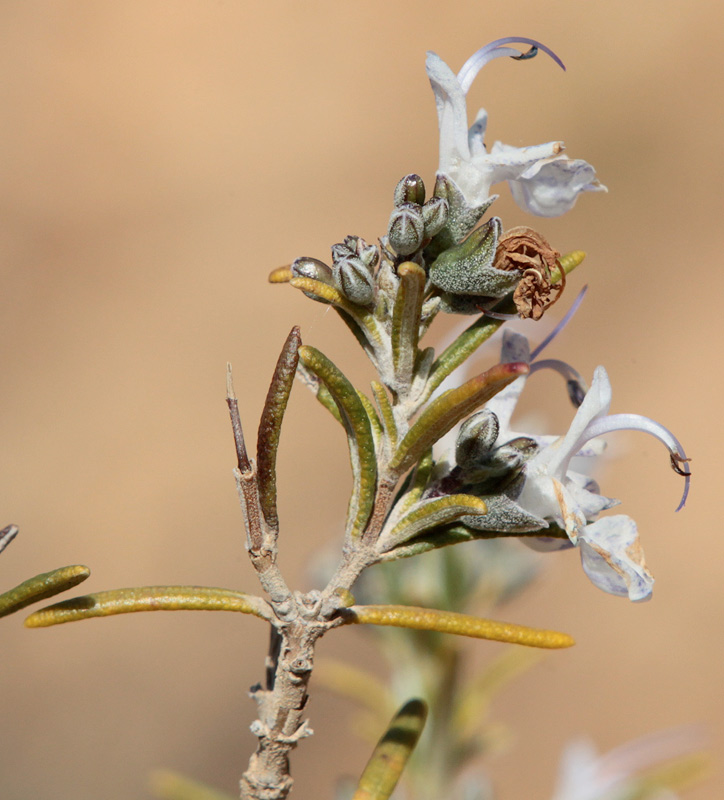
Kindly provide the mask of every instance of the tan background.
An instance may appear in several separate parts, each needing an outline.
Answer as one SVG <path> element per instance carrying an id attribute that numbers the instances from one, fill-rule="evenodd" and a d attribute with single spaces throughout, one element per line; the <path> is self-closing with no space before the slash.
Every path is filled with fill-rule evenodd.
<path id="1" fill-rule="evenodd" d="M 590 257 L 571 285 L 591 284 L 584 308 L 554 352 L 588 374 L 605 362 L 614 384 L 614 410 L 646 413 L 674 429 L 694 458 L 695 478 L 687 510 L 673 514 L 681 487 L 660 444 L 625 433 L 611 449 L 624 456 L 603 475 L 603 488 L 637 519 L 657 584 L 654 602 L 637 607 L 595 591 L 572 553 L 547 560 L 548 574 L 506 617 L 570 631 L 580 642 L 573 651 L 553 655 L 501 698 L 496 713 L 518 733 L 512 749 L 493 765 L 502 797 L 549 798 L 560 750 L 569 737 L 588 731 L 603 749 L 664 726 L 704 722 L 716 757 L 723 753 L 721 472 L 722 14 L 716 2 L 648 0 L 508 0 L 437 2 L 129 2 L 77 1 L 0 4 L 0 231 L 2 275 L 0 460 L 1 522 L 21 525 L 20 538 L 1 556 L 1 585 L 7 588 L 33 574 L 68 563 L 87 563 L 94 571 L 87 590 L 153 583 L 196 583 L 253 589 L 231 475 L 232 445 L 223 397 L 225 361 L 233 362 L 250 439 L 278 348 L 292 322 L 334 359 L 363 363 L 338 320 L 290 289 L 266 284 L 267 271 L 302 254 L 326 258 L 329 245 L 350 232 L 373 238 L 385 230 L 393 185 L 407 171 L 435 174 L 437 135 L 433 98 L 423 70 L 425 50 L 434 49 L 455 68 L 492 38 L 514 34 L 537 37 L 559 52 L 569 68 L 565 75 L 544 57 L 526 64 L 498 61 L 482 74 L 470 97 L 491 112 L 490 138 L 522 146 L 564 137 L 570 152 L 594 163 L 610 194 L 584 197 L 572 214 L 537 226 L 562 250 L 585 248 Z M 251 749 L 249 685 L 261 677 L 266 634 L 259 622 L 233 616 L 187 614 L 119 618 L 42 631 L 25 631 L 20 614 L 2 621 L 0 795 L 4 798 L 144 798 L 148 771 L 163 764 L 232 791 Z M 281 470 L 284 564 L 302 589 L 313 585 L 302 569 L 308 553 L 335 537 L 348 484 L 344 441 L 311 399 L 297 389 L 284 436 Z M 294 756 L 298 797 L 330 797 L 335 775 L 360 772 L 367 751 L 347 731 L 348 706 L 319 691 L 309 708 L 316 734 Z M 345 630 L 322 644 L 321 653 L 378 661 L 364 636 Z M 553 377 L 539 384 L 557 431 L 570 416 Z M 530 222 L 505 196 L 496 208 L 508 225 Z M 718 799 L 721 773 L 688 796 Z M 484 661 L 496 647 L 482 643 L 472 649 Z"/>

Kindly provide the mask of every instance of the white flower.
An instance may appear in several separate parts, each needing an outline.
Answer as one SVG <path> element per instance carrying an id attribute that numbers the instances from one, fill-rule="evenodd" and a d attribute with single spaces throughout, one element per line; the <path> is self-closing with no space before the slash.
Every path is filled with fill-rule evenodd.
<path id="1" fill-rule="evenodd" d="M 540 49 L 547 53 L 564 69 L 562 62 L 550 49 L 531 39 L 511 37 L 493 42 L 475 53 L 466 63 L 457 75 L 433 52 L 428 52 L 426 68 L 435 95 L 440 129 L 440 158 L 438 172 L 445 175 L 456 183 L 470 206 L 481 206 L 491 198 L 490 189 L 493 184 L 507 179 L 516 202 L 525 210 L 538 216 L 558 216 L 571 209 L 581 191 L 606 191 L 595 178 L 595 170 L 586 161 L 570 159 L 563 155 L 564 144 L 558 141 L 519 149 L 496 141 L 489 154 L 483 141 L 488 117 L 484 110 L 480 110 L 473 125 L 468 129 L 466 95 L 476 75 L 491 60 L 504 56 L 519 59 L 532 56 Z M 531 44 L 531 49 L 526 55 L 505 45 L 514 42 Z"/>
<path id="2" fill-rule="evenodd" d="M 599 494 L 596 485 L 585 475 L 570 468 L 573 457 L 596 454 L 601 451 L 591 447 L 595 438 L 616 430 L 640 430 L 656 436 L 669 450 L 673 468 L 685 476 L 685 489 L 677 511 L 684 505 L 688 493 L 689 475 L 683 468 L 686 458 L 683 448 L 670 431 L 647 417 L 629 414 L 609 415 L 611 387 L 606 370 L 601 366 L 595 370 L 592 384 L 578 408 L 567 433 L 559 438 L 532 436 L 541 448 L 525 466 L 525 482 L 516 503 L 525 511 L 556 525 L 565 530 L 571 543 L 579 547 L 584 570 L 593 583 L 606 592 L 638 601 L 649 599 L 654 581 L 646 566 L 635 523 L 630 517 L 619 515 L 596 520 L 598 514 L 619 502 Z M 487 403 L 487 408 L 495 413 L 501 424 L 499 443 L 523 434 L 511 432 L 510 420 L 525 380 L 520 378 Z M 505 332 L 502 361 L 530 361 L 527 339 L 519 334 Z M 560 548 L 568 545 L 564 540 L 542 537 L 537 543 L 540 549 Z M 525 540 L 535 547 L 537 542 Z"/>
<path id="3" fill-rule="evenodd" d="M 620 800 L 645 794 L 653 800 L 675 800 L 676 796 L 664 787 L 649 786 L 647 792 L 640 792 L 647 779 L 641 773 L 667 761 L 697 750 L 703 746 L 701 733 L 694 728 L 684 727 L 660 732 L 631 741 L 603 755 L 599 755 L 593 743 L 587 739 L 579 739 L 572 742 L 565 748 L 561 760 L 557 786 L 552 800 Z"/>

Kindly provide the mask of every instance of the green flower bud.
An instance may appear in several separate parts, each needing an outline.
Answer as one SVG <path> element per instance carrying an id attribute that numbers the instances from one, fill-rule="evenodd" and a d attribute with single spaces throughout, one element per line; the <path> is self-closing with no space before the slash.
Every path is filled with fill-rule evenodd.
<path id="1" fill-rule="evenodd" d="M 449 208 L 447 200 L 443 198 L 433 197 L 423 205 L 422 212 L 424 223 L 425 238 L 431 238 L 441 231 L 447 221 Z"/>
<path id="2" fill-rule="evenodd" d="M 371 269 L 375 267 L 379 260 L 379 252 L 377 246 L 368 244 L 365 240 L 360 237 L 354 236 L 349 236 L 345 238 L 344 243 L 352 253 L 361 259 L 363 263 Z"/>
<path id="3" fill-rule="evenodd" d="M 488 459 L 487 466 L 490 477 L 519 471 L 523 466 L 538 450 L 536 441 L 528 437 L 519 437 L 502 445 L 494 450 Z"/>
<path id="4" fill-rule="evenodd" d="M 304 277 L 313 279 L 331 285 L 333 282 L 333 277 L 332 270 L 324 263 L 316 259 L 309 257 L 299 257 L 291 264 L 291 270 L 294 277 Z"/>
<path id="5" fill-rule="evenodd" d="M 355 255 L 354 250 L 349 247 L 346 243 L 338 243 L 331 246 L 331 250 L 333 262 L 334 263 L 344 258 Z"/>
<path id="6" fill-rule="evenodd" d="M 394 205 L 397 207 L 407 203 L 413 203 L 421 205 L 425 202 L 425 188 L 423 180 L 419 175 L 413 174 L 409 174 L 399 181 L 394 192 Z"/>
<path id="7" fill-rule="evenodd" d="M 462 424 L 456 441 L 455 458 L 456 464 L 463 470 L 477 469 L 487 462 L 499 434 L 499 422 L 497 417 L 492 411 L 482 410 L 469 418 Z"/>
<path id="8" fill-rule="evenodd" d="M 421 247 L 425 235 L 422 211 L 421 206 L 410 203 L 405 203 L 396 208 L 391 215 L 388 227 L 388 240 L 390 245 L 399 255 L 406 256 L 412 254 Z"/>
<path id="9" fill-rule="evenodd" d="M 368 268 L 359 258 L 350 256 L 337 261 L 333 268 L 334 279 L 341 292 L 353 303 L 364 306 L 369 305 L 374 297 L 374 280 Z"/>

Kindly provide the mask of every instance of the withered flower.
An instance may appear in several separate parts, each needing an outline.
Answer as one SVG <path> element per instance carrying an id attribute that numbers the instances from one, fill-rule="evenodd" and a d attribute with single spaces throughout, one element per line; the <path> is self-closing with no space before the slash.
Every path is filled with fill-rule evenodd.
<path id="1" fill-rule="evenodd" d="M 537 231 L 525 226 L 518 226 L 508 230 L 499 238 L 493 267 L 500 270 L 523 272 L 523 275 L 513 294 L 513 299 L 520 318 L 540 319 L 546 309 L 555 303 L 561 295 L 565 286 L 565 275 L 558 262 L 560 255 Z M 559 271 L 560 277 L 558 281 L 553 282 L 553 270 Z"/>

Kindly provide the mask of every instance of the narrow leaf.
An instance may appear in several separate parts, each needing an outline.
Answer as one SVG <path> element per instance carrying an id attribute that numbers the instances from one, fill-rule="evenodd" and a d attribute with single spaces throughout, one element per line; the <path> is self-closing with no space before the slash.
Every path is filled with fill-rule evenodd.
<path id="1" fill-rule="evenodd" d="M 476 496 L 460 494 L 437 497 L 421 502 L 400 520 L 388 534 L 383 533 L 380 539 L 380 546 L 383 551 L 387 551 L 429 529 L 451 523 L 469 514 L 482 515 L 486 513 L 487 509 L 485 502 Z"/>
<path id="2" fill-rule="evenodd" d="M 297 366 L 297 378 L 314 394 L 316 398 L 334 417 L 340 424 L 344 424 L 338 408 L 334 400 L 326 387 L 316 375 L 306 368 L 306 367 L 301 361 Z"/>
<path id="3" fill-rule="evenodd" d="M 324 383 L 337 406 L 346 427 L 354 480 L 348 515 L 347 534 L 355 537 L 361 534 L 367 522 L 374 503 L 377 474 L 377 466 L 375 449 L 370 420 L 357 392 L 350 382 L 330 360 L 314 347 L 303 346 L 298 350 L 301 362 Z"/>
<path id="4" fill-rule="evenodd" d="M 441 611 L 409 606 L 391 605 L 352 606 L 339 613 L 347 624 L 355 623 L 399 627 L 438 632 L 544 648 L 563 648 L 572 646 L 575 640 L 567 634 L 549 630 L 537 629 L 515 624 L 495 621 L 454 612 Z"/>
<path id="5" fill-rule="evenodd" d="M 416 537 L 413 541 L 407 542 L 383 554 L 381 561 L 391 561 L 403 558 L 419 555 L 430 550 L 470 541 L 505 537 L 509 538 L 536 537 L 542 536 L 555 538 L 568 539 L 567 535 L 563 529 L 552 526 L 543 530 L 530 531 L 498 530 L 481 530 L 473 529 L 459 522 Z M 488 514 L 492 513 L 489 504 Z"/>
<path id="6" fill-rule="evenodd" d="M 0 595 L 0 618 L 20 610 L 32 604 L 46 599 L 74 587 L 89 577 L 90 571 L 85 565 L 73 565 L 37 575 L 29 579 L 12 589 Z"/>
<path id="7" fill-rule="evenodd" d="M 383 424 L 385 433 L 392 449 L 396 448 L 397 444 L 397 429 L 393 411 L 386 389 L 379 381 L 372 381 L 371 385 L 381 416 L 381 420 Z"/>
<path id="8" fill-rule="evenodd" d="M 561 268 L 566 275 L 571 272 L 582 263 L 586 256 L 586 252 L 579 250 L 567 253 L 558 260 Z M 561 269 L 553 269 L 551 272 L 551 283 L 557 283 L 561 278 Z"/>
<path id="9" fill-rule="evenodd" d="M 268 281 L 271 283 L 286 283 L 292 280 L 293 276 L 292 269 L 288 266 L 275 269 L 268 275 Z"/>
<path id="10" fill-rule="evenodd" d="M 223 588 L 173 585 L 128 588 L 95 593 L 70 599 L 34 612 L 24 621 L 27 627 L 44 627 L 79 620 L 134 612 L 191 610 L 212 611 L 231 611 L 255 615 L 263 619 L 270 619 L 271 613 L 265 601 L 258 597 Z"/>
<path id="11" fill-rule="evenodd" d="M 354 317 L 356 309 L 334 286 L 312 278 L 302 277 L 296 277 L 289 281 L 290 285 L 302 291 L 309 296 L 316 300 L 337 306 L 342 308 Z"/>
<path id="12" fill-rule="evenodd" d="M 375 442 L 382 444 L 384 437 L 384 431 L 382 423 L 372 402 L 363 392 L 357 390 L 359 398 L 366 412 L 371 425 L 371 428 Z"/>
<path id="13" fill-rule="evenodd" d="M 295 326 L 288 335 L 278 360 L 265 402 L 258 431 L 257 442 L 257 479 L 259 490 L 259 499 L 263 515 L 269 526 L 278 531 L 276 475 L 276 462 L 282 422 L 295 376 L 298 359 L 298 350 L 301 343 L 300 329 Z"/>
<path id="14" fill-rule="evenodd" d="M 184 776 L 178 773 L 166 770 L 158 770 L 151 775 L 151 790 L 153 795 L 161 800 L 235 800 L 232 796 L 221 792 Z"/>
<path id="15" fill-rule="evenodd" d="M 489 338 L 502 326 L 503 320 L 495 319 L 482 315 L 473 323 L 449 346 L 444 350 L 434 363 L 432 367 L 425 395 L 429 397 L 448 375 L 464 362 Z"/>
<path id="16" fill-rule="evenodd" d="M 352 800 L 388 800 L 395 788 L 403 770 L 419 739 L 425 724 L 427 713 L 427 707 L 423 700 L 413 699 L 404 704 L 392 720 L 387 730 L 376 746 L 361 778 Z"/>
<path id="17" fill-rule="evenodd" d="M 401 387 L 409 387 L 412 381 L 415 362 L 418 350 L 418 340 L 421 310 L 426 279 L 425 270 L 413 262 L 405 262 L 398 267 L 397 271 L 399 282 L 393 310 L 391 334 L 391 346 L 396 379 Z"/>
<path id="18" fill-rule="evenodd" d="M 518 377 L 528 373 L 529 368 L 526 363 L 513 362 L 495 366 L 458 387 L 445 392 L 428 406 L 417 419 L 400 444 L 397 451 L 390 464 L 391 468 L 403 472 L 415 463 L 423 453 L 460 421 Z"/>
<path id="19" fill-rule="evenodd" d="M 401 515 L 410 509 L 415 503 L 419 501 L 429 481 L 434 463 L 432 455 L 432 449 L 430 448 L 419 461 L 415 469 L 406 480 L 393 506 L 393 513 Z"/>

